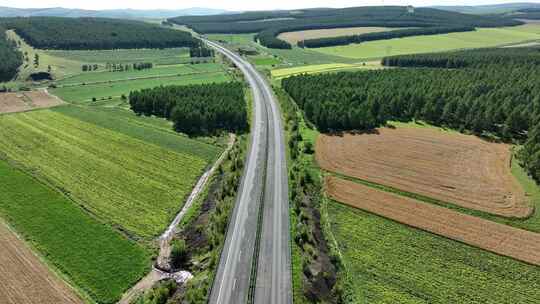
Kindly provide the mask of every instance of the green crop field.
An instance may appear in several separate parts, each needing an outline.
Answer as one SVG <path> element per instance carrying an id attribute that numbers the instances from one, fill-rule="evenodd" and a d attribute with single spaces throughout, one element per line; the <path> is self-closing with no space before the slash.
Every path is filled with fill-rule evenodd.
<path id="1" fill-rule="evenodd" d="M 254 63 L 255 65 L 260 66 L 268 66 L 277 65 L 281 63 L 282 62 L 278 59 L 272 56 L 262 56 L 258 55 L 260 56 L 252 56 L 250 57 L 250 61 Z"/>
<path id="2" fill-rule="evenodd" d="M 61 271 L 79 289 L 101 303 L 115 303 L 123 292 L 143 276 L 150 266 L 150 253 L 111 228 L 97 221 L 60 193 L 55 191 L 0 159 L 0 213 L 14 229 L 28 240 L 47 261 Z"/>
<path id="3" fill-rule="evenodd" d="M 103 98 L 106 99 L 109 97 L 119 97 L 123 94 L 128 96 L 131 91 L 146 88 L 152 88 L 157 86 L 197 84 L 217 82 L 224 82 L 231 79 L 225 72 L 216 72 L 214 73 L 206 73 L 190 75 L 168 77 L 145 79 L 96 84 L 92 85 L 87 85 L 64 87 L 53 89 L 50 92 L 68 102 L 79 103 L 91 102 L 93 97 L 99 100 Z"/>
<path id="4" fill-rule="evenodd" d="M 187 154 L 183 154 L 138 140 L 132 137 L 87 123 L 53 111 L 47 110 L 0 116 L 0 150 L 9 157 L 25 165 L 28 169 L 46 177 L 91 212 L 130 233 L 146 238 L 155 236 L 165 228 L 169 221 L 180 208 L 207 163 L 204 159 Z"/>
<path id="5" fill-rule="evenodd" d="M 166 64 L 173 64 L 182 63 L 189 59 L 189 49 L 185 48 L 171 48 L 167 49 L 132 49 L 110 50 L 75 50 L 63 51 L 55 50 L 45 51 L 46 54 L 57 57 L 77 61 L 104 64 L 108 62 L 113 63 L 144 62 L 152 62 L 158 64 L 162 61 L 170 61 Z"/>
<path id="6" fill-rule="evenodd" d="M 51 110 L 117 132 L 176 152 L 202 158 L 209 162 L 213 161 L 222 150 L 215 146 L 196 140 L 191 139 L 179 133 L 175 132 L 172 128 L 172 123 L 164 119 L 153 117 L 139 116 L 135 115 L 132 111 L 118 108 L 100 107 L 66 106 L 51 109 Z"/>
<path id="7" fill-rule="evenodd" d="M 253 41 L 255 34 L 211 34 L 206 35 L 209 39 L 217 41 L 225 41 L 227 45 L 234 48 L 248 46 L 254 47 L 264 54 L 272 56 L 277 56 L 282 63 L 295 66 L 297 65 L 312 64 L 339 63 L 354 63 L 358 60 L 338 56 L 323 54 L 323 53 L 308 49 L 303 49 L 296 47 L 290 50 L 271 49 L 264 47 Z"/>
<path id="8" fill-rule="evenodd" d="M 224 71 L 219 64 L 209 63 L 207 64 L 201 64 L 193 65 L 189 64 L 165 66 L 142 70 L 132 70 L 121 72 L 110 72 L 106 71 L 94 72 L 87 72 L 74 76 L 65 78 L 56 82 L 57 85 L 61 86 L 79 84 L 83 83 L 88 84 L 99 82 L 111 82 L 134 79 L 141 78 L 145 78 L 173 76 L 204 73 Z"/>
<path id="9" fill-rule="evenodd" d="M 330 202 L 328 208 L 331 226 L 340 248 L 348 271 L 349 286 L 353 288 L 352 292 L 356 298 L 354 303 L 514 303 L 540 303 L 540 290 L 537 285 L 540 280 L 540 267 L 527 264 L 454 241 L 440 237 L 334 202 Z"/>
<path id="10" fill-rule="evenodd" d="M 343 57 L 353 59 L 370 59 L 381 58 L 385 56 L 418 53 L 422 53 L 446 51 L 456 49 L 476 48 L 491 47 L 522 42 L 527 41 L 540 40 L 540 25 L 536 24 L 528 24 L 522 26 L 502 28 L 483 28 L 473 32 L 455 33 L 438 35 L 420 36 L 386 40 L 373 41 L 360 44 L 312 49 L 312 50 L 323 54 Z"/>
<path id="11" fill-rule="evenodd" d="M 218 41 L 223 41 L 229 44 L 238 45 L 246 45 L 250 44 L 255 41 L 254 40 L 255 34 L 210 34 L 206 35 L 206 37 L 211 40 Z"/>

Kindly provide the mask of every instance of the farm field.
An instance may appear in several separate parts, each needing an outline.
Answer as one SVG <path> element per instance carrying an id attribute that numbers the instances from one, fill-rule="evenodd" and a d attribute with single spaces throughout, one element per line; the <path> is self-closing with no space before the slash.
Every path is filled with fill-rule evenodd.
<path id="1" fill-rule="evenodd" d="M 254 38 L 255 34 L 209 34 L 205 36 L 212 40 L 225 42 L 227 46 L 234 48 L 245 46 L 249 46 L 254 47 L 261 52 L 273 56 L 277 56 L 283 64 L 294 66 L 300 65 L 313 64 L 344 63 L 355 63 L 359 60 L 337 56 L 324 54 L 313 50 L 294 47 L 293 49 L 289 50 L 272 49 L 264 47 L 259 44 L 254 42 Z"/>
<path id="2" fill-rule="evenodd" d="M 272 77 L 277 78 L 283 78 L 296 75 L 303 74 L 314 74 L 328 72 L 348 71 L 365 69 L 366 70 L 378 69 L 383 68 L 379 62 L 368 62 L 363 64 L 329 64 L 311 65 L 295 67 L 275 69 L 271 71 Z"/>
<path id="3" fill-rule="evenodd" d="M 454 33 L 438 35 L 420 36 L 402 38 L 367 42 L 366 43 L 332 47 L 311 49 L 313 51 L 328 55 L 339 56 L 354 59 L 370 59 L 381 58 L 385 56 L 419 53 L 438 52 L 458 49 L 490 47 L 527 42 L 534 40 L 540 40 L 540 25 L 536 24 L 528 24 L 520 26 L 501 28 L 481 28 L 474 32 Z"/>
<path id="4" fill-rule="evenodd" d="M 45 110 L 4 116 L 0 119 L 0 150 L 10 158 L 22 164 L 30 170 L 43 176 L 65 191 L 86 209 L 133 236 L 147 238 L 155 236 L 162 231 L 177 211 L 181 208 L 180 204 L 190 191 L 207 163 L 204 159 L 184 153 L 180 153 L 141 141 L 129 136 L 90 124 L 50 110 Z"/>
<path id="5" fill-rule="evenodd" d="M 65 78 L 56 82 L 57 85 L 61 86 L 81 84 L 85 83 L 86 85 L 98 82 L 111 82 L 149 77 L 147 78 L 158 77 L 175 76 L 204 73 L 217 72 L 223 71 L 222 67 L 218 64 L 208 63 L 210 64 L 203 64 L 191 65 L 191 64 L 156 67 L 139 71 L 135 70 L 120 72 L 110 72 L 106 71 L 96 72 L 87 72 L 70 77 Z"/>
<path id="6" fill-rule="evenodd" d="M 230 77 L 223 72 L 217 72 L 213 73 L 205 73 L 190 75 L 165 77 L 146 79 L 141 79 L 108 83 L 103 83 L 91 85 L 74 86 L 51 89 L 51 93 L 58 96 L 65 101 L 75 103 L 86 103 L 91 102 L 94 97 L 98 100 L 116 97 L 123 95 L 128 96 L 131 91 L 146 88 L 152 88 L 157 86 L 197 84 L 217 82 L 224 82 L 230 80 Z"/>
<path id="7" fill-rule="evenodd" d="M 5 224 L 0 222 L 0 243 L 3 245 L 0 249 L 0 280 L 2 283 L 0 286 L 0 296 L 2 299 L 2 303 L 18 303 L 23 304 L 44 303 L 56 303 L 75 304 L 84 303 L 74 292 L 42 263 L 39 259 Z"/>
<path id="8" fill-rule="evenodd" d="M 540 268 L 452 240 L 444 238 L 347 206 L 331 201 L 328 205 L 330 226 L 342 254 L 347 271 L 348 290 L 354 297 L 353 303 L 483 303 L 505 304 L 510 303 L 523 304 L 540 302 L 540 290 L 536 287 L 540 279 Z"/>
<path id="9" fill-rule="evenodd" d="M 383 191 L 351 181 L 333 177 L 326 177 L 326 189 L 332 199 L 395 221 L 407 225 L 417 228 L 499 254 L 517 259 L 524 262 L 540 266 L 540 234 L 531 232 L 486 220 L 441 207 Z"/>
<path id="10" fill-rule="evenodd" d="M 453 133 L 445 133 L 429 128 L 399 128 L 395 129 L 381 128 L 372 134 L 334 136 L 320 135 L 317 144 L 317 160 L 323 169 L 393 188 L 418 194 L 467 208 L 507 217 L 522 218 L 528 217 L 533 211 L 522 187 L 511 173 L 511 165 L 512 154 L 508 145 L 489 143 L 476 137 Z"/>
<path id="11" fill-rule="evenodd" d="M 132 111 L 119 108 L 73 106 L 72 105 L 55 108 L 53 111 L 111 130 L 161 147 L 178 153 L 191 155 L 195 157 L 199 157 L 209 162 L 213 161 L 222 150 L 214 145 L 192 139 L 177 132 L 172 129 L 172 123 L 164 119 L 154 117 L 140 116 L 135 115 Z"/>
<path id="12" fill-rule="evenodd" d="M 271 66 L 278 65 L 282 62 L 280 60 L 272 56 L 263 56 L 260 55 L 256 56 L 251 56 L 249 57 L 250 61 L 254 63 L 257 66 Z"/>
<path id="13" fill-rule="evenodd" d="M 49 50 L 43 51 L 48 55 L 75 61 L 94 63 L 104 64 L 108 62 L 113 63 L 147 62 L 152 62 L 158 65 L 163 64 L 179 64 L 189 60 L 189 48 L 168 48 L 166 49 L 130 49 L 108 50 L 71 50 L 67 51 L 59 50 Z"/>
<path id="14" fill-rule="evenodd" d="M 34 109 L 54 107 L 63 103 L 61 100 L 48 94 L 47 92 L 41 90 L 39 91 L 26 92 L 16 93 L 0 93 L 0 114 L 5 113 L 12 113 L 26 111 Z"/>
<path id="15" fill-rule="evenodd" d="M 255 34 L 251 33 L 247 33 L 249 34 L 209 34 L 205 35 L 208 39 L 216 41 L 220 41 L 225 42 L 229 44 L 236 45 L 247 45 L 253 43 L 254 41 Z"/>
<path id="16" fill-rule="evenodd" d="M 394 30 L 393 28 L 377 27 L 350 27 L 348 28 L 320 29 L 314 30 L 297 31 L 293 32 L 287 32 L 279 34 L 278 38 L 286 41 L 295 46 L 300 41 L 312 39 L 324 38 L 353 35 L 389 31 Z"/>
<path id="17" fill-rule="evenodd" d="M 0 214 L 18 233 L 24 237 L 41 256 L 45 257 L 46 261 L 65 275 L 80 290 L 96 301 L 103 303 L 114 303 L 126 288 L 138 280 L 150 266 L 150 253 L 108 226 L 99 222 L 63 195 L 0 159 Z M 67 288 L 60 285 L 25 248 L 21 248 L 21 242 L 6 234 L 6 227 L 0 224 L 0 237 L 8 242 L 2 241 L 0 260 L 0 268 L 8 271 L 0 271 L 0 278 L 8 273 L 8 278 L 2 281 L 0 291 L 11 284 L 24 284 L 24 286 L 14 285 L 10 292 L 15 292 L 12 296 L 21 299 L 11 303 L 26 303 L 23 301 L 55 303 L 81 303 Z M 69 298 L 72 301 L 54 301 L 60 297 Z M 33 297 L 39 297 L 40 301 L 32 301 Z M 16 270 L 11 267 L 21 267 Z M 9 252 L 16 249 L 16 253 Z M 14 253 L 18 258 L 13 257 Z"/>

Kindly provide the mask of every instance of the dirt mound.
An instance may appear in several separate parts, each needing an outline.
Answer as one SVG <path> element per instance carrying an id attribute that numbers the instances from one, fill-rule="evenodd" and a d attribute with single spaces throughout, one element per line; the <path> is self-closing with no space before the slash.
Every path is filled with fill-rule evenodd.
<path id="1" fill-rule="evenodd" d="M 83 303 L 83 301 L 76 296 L 74 292 L 50 271 L 26 246 L 23 242 L 16 237 L 4 224 L 0 222 L 0 303 L 19 304 L 52 303 L 58 304 L 69 303 Z"/>
<path id="2" fill-rule="evenodd" d="M 329 176 L 326 180 L 326 190 L 332 198 L 346 204 L 410 226 L 424 230 L 477 247 L 502 255 L 511 257 L 531 264 L 540 265 L 540 234 L 504 225 L 461 213 L 445 208 L 421 202 L 394 194 L 377 190 L 357 183 Z"/>
<path id="3" fill-rule="evenodd" d="M 394 129 L 382 128 L 371 134 L 334 136 L 322 135 L 318 137 L 316 158 L 321 167 L 327 170 L 411 192 L 468 208 L 508 217 L 524 218 L 530 215 L 533 210 L 528 203 L 524 191 L 512 175 L 510 165 L 512 156 L 508 145 L 486 142 L 476 137 L 455 133 L 447 133 L 435 129 L 421 128 L 402 128 Z"/>

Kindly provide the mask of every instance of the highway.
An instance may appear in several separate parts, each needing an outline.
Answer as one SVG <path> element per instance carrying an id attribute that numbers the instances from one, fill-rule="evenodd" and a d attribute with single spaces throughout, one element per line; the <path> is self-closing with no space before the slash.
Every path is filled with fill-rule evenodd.
<path id="1" fill-rule="evenodd" d="M 236 54 L 216 43 L 205 40 L 206 43 L 228 57 L 243 73 L 253 92 L 253 112 L 250 143 L 240 187 L 229 225 L 224 246 L 212 288 L 209 302 L 213 304 L 236 304 L 252 302 L 256 304 L 292 304 L 288 189 L 288 180 L 284 137 L 281 118 L 278 105 L 270 87 L 266 81 L 255 69 L 252 65 Z M 257 235 L 259 224 L 261 233 L 258 251 L 256 252 Z M 251 281 L 255 282 L 254 294 L 250 294 L 250 285 Z M 258 222 L 262 211 L 262 223 Z M 254 261 L 254 256 L 258 256 L 258 260 Z M 256 269 L 252 269 L 254 265 L 258 265 Z"/>

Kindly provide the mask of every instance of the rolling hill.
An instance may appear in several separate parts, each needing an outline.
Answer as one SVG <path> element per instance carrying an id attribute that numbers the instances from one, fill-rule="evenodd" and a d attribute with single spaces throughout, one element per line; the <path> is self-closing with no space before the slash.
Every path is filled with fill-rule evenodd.
<path id="1" fill-rule="evenodd" d="M 433 8 L 450 11 L 462 13 L 473 14 L 499 14 L 512 12 L 524 9 L 535 8 L 540 8 L 540 3 L 508 3 L 504 4 L 485 5 L 473 6 L 433 6 Z"/>
<path id="2" fill-rule="evenodd" d="M 168 18 L 178 16 L 190 16 L 213 15 L 226 13 L 227 11 L 219 9 L 203 8 L 192 8 L 176 10 L 168 10 L 164 9 L 148 10 L 123 9 L 105 10 L 94 10 L 72 9 L 59 7 L 49 8 L 22 8 L 0 7 L 0 17 L 23 17 L 42 16 L 65 17 L 70 17 L 74 18 L 81 17 L 93 17 L 116 18 L 136 19 L 139 18 Z"/>

